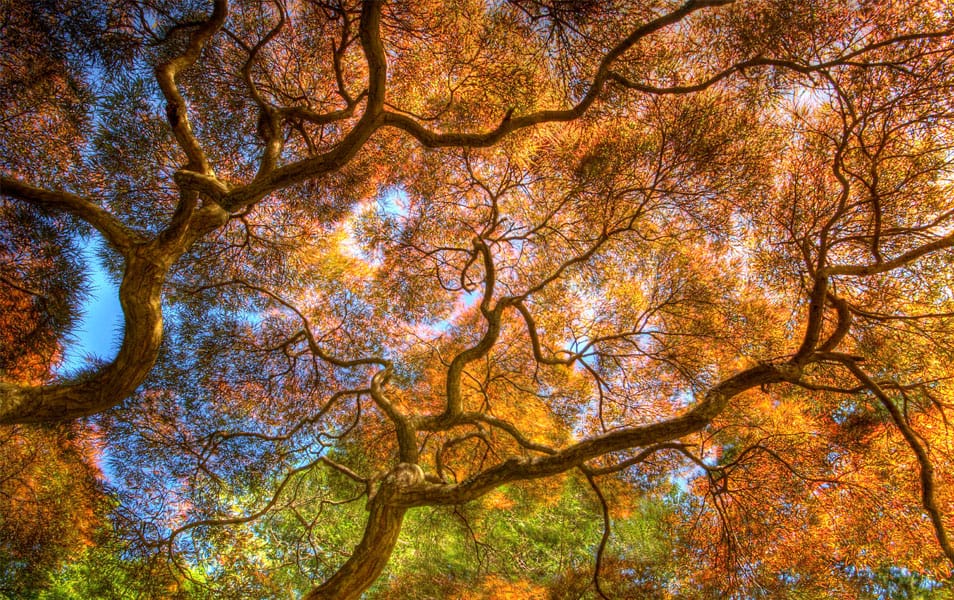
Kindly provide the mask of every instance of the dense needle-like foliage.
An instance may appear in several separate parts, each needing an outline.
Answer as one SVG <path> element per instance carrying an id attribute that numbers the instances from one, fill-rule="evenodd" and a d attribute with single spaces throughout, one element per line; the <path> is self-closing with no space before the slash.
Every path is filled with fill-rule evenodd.
<path id="1" fill-rule="evenodd" d="M 954 8 L 949 2 L 810 0 L 505 0 L 0 0 L 0 595 L 45 598 L 441 598 L 769 598 L 948 597 L 954 557 L 954 435 L 949 420 L 954 393 Z M 116 356 L 72 374 L 57 369 L 86 294 L 84 246 L 95 238 L 116 281 L 125 321 Z"/>

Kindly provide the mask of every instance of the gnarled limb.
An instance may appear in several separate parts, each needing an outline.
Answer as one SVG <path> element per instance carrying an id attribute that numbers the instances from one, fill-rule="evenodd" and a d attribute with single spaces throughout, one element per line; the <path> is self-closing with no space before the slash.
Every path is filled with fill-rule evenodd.
<path id="1" fill-rule="evenodd" d="M 168 266 L 149 257 L 143 257 L 133 254 L 127 260 L 126 268 L 119 294 L 125 317 L 124 340 L 114 361 L 93 375 L 74 382 L 48 386 L 23 386 L 0 382 L 0 424 L 58 421 L 89 415 L 106 409 L 120 402 L 134 392 L 150 371 L 158 355 L 162 336 L 161 292 Z"/>
<path id="2" fill-rule="evenodd" d="M 24 386 L 0 382 L 0 423 L 22 423 L 52 421 L 75 418 L 99 412 L 117 404 L 133 393 L 146 377 L 157 359 L 162 338 L 161 295 L 168 269 L 198 238 L 226 222 L 227 214 L 213 204 L 200 207 L 198 193 L 184 187 L 176 212 L 165 230 L 151 241 L 128 228 L 107 211 L 90 200 L 68 192 L 46 190 L 4 175 L 0 182 L 0 193 L 39 206 L 68 213 L 89 223 L 116 249 L 123 255 L 126 262 L 118 297 L 125 317 L 123 341 L 115 359 L 100 370 L 76 381 L 51 386 Z M 226 187 L 215 179 L 213 171 L 189 124 L 186 104 L 177 87 L 176 76 L 195 63 L 205 45 L 224 23 L 227 13 L 227 0 L 215 0 L 213 14 L 193 33 L 183 53 L 156 67 L 156 76 L 167 103 L 167 116 L 176 138 L 188 157 L 188 169 L 198 177 L 205 188 L 213 187 L 220 194 Z"/>
<path id="3" fill-rule="evenodd" d="M 252 183 L 237 188 L 221 199 L 223 207 L 232 212 L 248 207 L 272 192 L 287 186 L 332 172 L 344 166 L 361 148 L 382 123 L 381 116 L 384 104 L 387 74 L 387 66 L 384 48 L 381 38 L 381 15 L 382 3 L 378 0 L 369 0 L 363 3 L 360 18 L 360 34 L 361 44 L 369 70 L 368 90 L 365 111 L 354 127 L 334 148 L 320 155 L 268 170 L 261 171 Z"/>
<path id="4" fill-rule="evenodd" d="M 502 313 L 509 304 L 503 299 L 491 308 L 496 279 L 494 262 L 489 248 L 483 240 L 475 238 L 474 243 L 475 253 L 481 256 L 485 272 L 484 279 L 484 288 L 479 307 L 487 323 L 486 332 L 476 344 L 467 348 L 454 357 L 448 369 L 446 379 L 446 409 L 440 416 L 422 421 L 421 428 L 440 428 L 456 422 L 460 418 L 463 408 L 461 380 L 465 367 L 474 361 L 487 355 L 495 343 L 500 333 Z"/>
<path id="5" fill-rule="evenodd" d="M 731 398 L 749 389 L 767 384 L 796 381 L 801 375 L 801 368 L 791 362 L 778 365 L 760 364 L 739 373 L 712 387 L 701 402 L 681 416 L 651 424 L 621 429 L 582 441 L 546 456 L 530 459 L 512 458 L 459 484 L 427 485 L 402 491 L 396 499 L 401 505 L 412 506 L 460 504 L 477 498 L 493 489 L 509 482 L 534 479 L 555 475 L 577 467 L 586 461 L 613 452 L 634 448 L 643 448 L 678 439 L 701 430 L 726 409 Z"/>
<path id="6" fill-rule="evenodd" d="M 212 168 L 204 151 L 195 136 L 188 118 L 186 101 L 179 91 L 176 79 L 179 73 L 193 65 L 198 59 L 204 47 L 212 37 L 224 25 L 228 12 L 228 0 L 215 0 L 213 11 L 209 18 L 191 37 L 183 53 L 157 66 L 155 70 L 156 77 L 161 90 L 167 101 L 166 109 L 167 119 L 179 144 L 188 157 L 190 170 L 209 175 L 213 173 Z"/>
<path id="7" fill-rule="evenodd" d="M 224 223 L 228 216 L 213 204 L 191 212 L 177 227 L 168 230 L 150 242 L 132 245 L 137 238 L 106 213 L 93 211 L 91 203 L 84 208 L 102 220 L 108 230 L 116 229 L 115 235 L 131 244 L 125 251 L 126 262 L 123 279 L 120 285 L 119 298 L 125 319 L 123 340 L 116 358 L 109 364 L 94 373 L 67 383 L 44 386 L 25 386 L 0 382 L 0 424 L 47 422 L 83 417 L 110 408 L 130 396 L 145 379 L 157 359 L 162 339 L 163 321 L 161 306 L 161 294 L 169 268 L 200 236 Z"/>
<path id="8" fill-rule="evenodd" d="M 414 465 L 401 463 L 385 478 L 376 494 L 369 501 L 369 515 L 364 536 L 346 563 L 329 579 L 306 596 L 308 600 L 358 598 L 382 572 L 398 539 L 404 514 L 412 506 L 462 503 L 476 498 L 506 482 L 544 477 L 582 466 L 585 460 L 619 449 L 644 446 L 677 438 L 702 428 L 726 407 L 730 398 L 752 387 L 797 378 L 797 368 L 787 365 L 758 365 L 724 381 L 713 387 L 702 402 L 685 415 L 661 423 L 619 431 L 579 443 L 545 457 L 533 460 L 510 459 L 470 480 L 455 485 L 426 483 L 422 471 Z"/>
<path id="9" fill-rule="evenodd" d="M 369 516 L 363 538 L 346 563 L 327 581 L 306 596 L 308 600 L 339 598 L 358 598 L 383 571 L 399 535 L 404 514 L 409 507 L 426 505 L 459 504 L 472 500 L 508 482 L 544 477 L 581 467 L 590 479 L 592 471 L 583 465 L 586 460 L 621 449 L 652 446 L 651 451 L 675 446 L 671 444 L 655 445 L 687 435 L 704 427 L 727 406 L 732 397 L 752 387 L 798 378 L 799 369 L 789 364 L 775 366 L 762 364 L 751 368 L 725 380 L 712 388 L 702 401 L 685 415 L 659 423 L 617 431 L 581 442 L 558 452 L 532 460 L 512 458 L 503 463 L 459 484 L 428 484 L 417 466 L 400 463 L 383 481 L 380 490 L 369 500 Z M 408 473 L 407 481 L 398 478 L 404 473 Z"/>
<path id="10" fill-rule="evenodd" d="M 139 235 L 128 228 L 113 215 L 89 199 L 66 191 L 48 190 L 31 185 L 6 175 L 0 177 L 0 195 L 6 196 L 32 204 L 43 209 L 68 213 L 88 223 L 100 233 L 108 243 L 125 256 L 135 244 L 144 240 Z"/>

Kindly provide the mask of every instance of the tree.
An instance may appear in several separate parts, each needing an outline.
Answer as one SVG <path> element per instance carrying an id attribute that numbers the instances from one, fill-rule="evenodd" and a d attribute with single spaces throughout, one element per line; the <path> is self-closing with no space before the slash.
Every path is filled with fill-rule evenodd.
<path id="1" fill-rule="evenodd" d="M 4 4 L 0 300 L 8 322 L 40 325 L 11 330 L 0 358 L 0 423 L 23 424 L 83 419 L 103 436 L 120 504 L 113 521 L 137 549 L 174 569 L 169 594 L 217 586 L 222 574 L 249 574 L 235 594 L 273 595 L 308 586 L 307 598 L 357 598 L 382 575 L 410 508 L 451 507 L 473 533 L 465 506 L 531 481 L 556 494 L 572 472 L 603 520 L 591 590 L 693 595 L 807 593 L 904 578 L 935 583 L 951 576 L 954 439 L 948 425 L 954 343 L 952 300 L 952 9 L 945 3 L 756 0 L 435 2 L 282 0 L 82 2 L 37 0 Z M 125 317 L 122 343 L 114 360 L 62 381 L 49 373 L 79 302 L 77 240 L 83 234 L 103 237 Z M 666 548 L 615 545 L 612 522 L 622 523 L 640 505 L 673 532 Z M 357 501 L 367 508 L 352 552 L 335 552 L 352 538 L 327 521 Z M 22 365 L 45 358 L 42 382 Z"/>

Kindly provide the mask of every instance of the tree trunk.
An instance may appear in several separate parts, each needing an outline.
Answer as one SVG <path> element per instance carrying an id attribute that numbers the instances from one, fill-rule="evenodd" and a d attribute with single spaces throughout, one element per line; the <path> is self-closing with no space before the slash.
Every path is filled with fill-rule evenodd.
<path id="1" fill-rule="evenodd" d="M 128 258 L 119 296 L 125 318 L 124 340 L 114 361 L 97 372 L 71 383 L 43 386 L 22 386 L 0 382 L 0 424 L 46 422 L 75 418 L 99 412 L 114 405 L 131 395 L 152 369 L 158 355 L 162 338 L 161 294 L 169 262 L 150 257 L 143 258 L 133 255 Z"/>
<path id="2" fill-rule="evenodd" d="M 392 506 L 386 504 L 387 494 L 380 494 L 370 501 L 369 516 L 363 537 L 348 560 L 326 582 L 314 589 L 306 596 L 306 600 L 347 600 L 358 599 L 361 595 L 380 575 L 388 561 L 399 536 L 406 507 Z"/>
<path id="3" fill-rule="evenodd" d="M 163 337 L 162 293 L 169 268 L 196 240 L 226 223 L 230 215 L 214 203 L 196 209 L 197 196 L 193 195 L 190 201 L 181 203 L 169 227 L 150 243 L 134 243 L 133 235 L 117 223 L 98 224 L 111 233 L 111 241 L 124 244 L 125 270 L 118 294 L 125 319 L 123 341 L 113 362 L 77 380 L 55 385 L 29 386 L 0 382 L 0 424 L 51 422 L 76 418 L 104 411 L 131 396 L 149 374 L 158 357 Z M 88 211 L 103 210 L 86 207 Z"/>

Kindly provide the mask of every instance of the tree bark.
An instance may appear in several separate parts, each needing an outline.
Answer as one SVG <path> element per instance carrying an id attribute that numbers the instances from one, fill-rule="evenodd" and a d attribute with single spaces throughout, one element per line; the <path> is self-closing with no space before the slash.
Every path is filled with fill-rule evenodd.
<path id="1" fill-rule="evenodd" d="M 408 508 L 388 505 L 381 493 L 370 501 L 369 515 L 363 538 L 341 568 L 324 583 L 311 591 L 305 598 L 309 600 L 347 600 L 358 599 L 361 595 L 380 575 L 389 560 L 400 533 L 403 518 Z"/>

